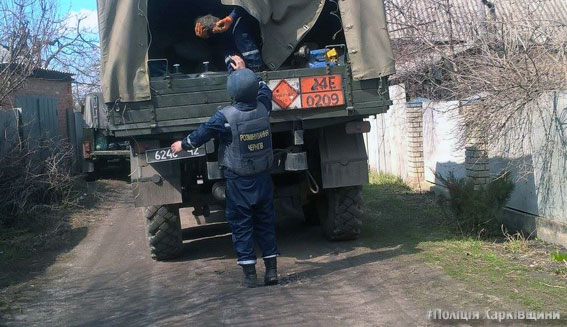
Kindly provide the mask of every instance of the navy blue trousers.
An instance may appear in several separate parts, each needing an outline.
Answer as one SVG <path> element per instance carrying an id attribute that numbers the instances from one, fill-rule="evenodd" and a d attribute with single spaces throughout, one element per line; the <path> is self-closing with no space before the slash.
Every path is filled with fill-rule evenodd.
<path id="1" fill-rule="evenodd" d="M 275 237 L 275 215 L 273 201 L 273 186 L 271 176 L 268 172 L 254 176 L 230 178 L 226 178 L 226 206 L 225 215 L 230 227 L 232 231 L 232 239 L 234 247 L 238 257 L 237 263 L 241 265 L 246 264 L 256 264 L 256 259 L 254 245 L 256 240 L 262 252 L 262 258 L 276 257 L 278 253 Z"/>

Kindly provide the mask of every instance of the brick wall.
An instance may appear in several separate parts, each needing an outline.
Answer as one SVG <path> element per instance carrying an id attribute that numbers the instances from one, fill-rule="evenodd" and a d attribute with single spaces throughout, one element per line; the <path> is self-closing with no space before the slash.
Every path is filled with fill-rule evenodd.
<path id="1" fill-rule="evenodd" d="M 26 81 L 25 86 L 14 94 L 17 95 L 23 95 L 46 96 L 58 98 L 57 108 L 58 124 L 61 135 L 64 138 L 68 138 L 67 131 L 66 109 L 73 108 L 73 102 L 71 82 L 69 81 L 64 81 L 41 79 L 31 78 Z"/>
<path id="2" fill-rule="evenodd" d="M 483 131 L 476 130 L 474 131 L 469 131 L 465 148 L 465 159 L 466 175 L 473 180 L 476 188 L 482 185 L 486 185 L 490 179 L 489 161 L 487 147 L 487 138 L 483 135 Z"/>
<path id="3" fill-rule="evenodd" d="M 409 103 L 406 106 L 406 113 L 408 128 L 407 127 L 408 147 L 408 182 L 415 187 L 421 188 L 421 185 L 424 181 L 424 163 L 423 140 L 423 114 L 422 103 L 413 104 Z"/>

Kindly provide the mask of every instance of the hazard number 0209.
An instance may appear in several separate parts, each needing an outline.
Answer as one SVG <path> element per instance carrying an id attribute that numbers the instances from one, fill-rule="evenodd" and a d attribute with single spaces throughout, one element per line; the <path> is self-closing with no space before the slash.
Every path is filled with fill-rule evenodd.
<path id="1" fill-rule="evenodd" d="M 344 95 L 342 91 L 332 91 L 328 92 L 321 92 L 306 94 L 302 94 L 302 107 L 305 108 L 330 107 L 335 106 L 339 106 L 344 104 Z"/>

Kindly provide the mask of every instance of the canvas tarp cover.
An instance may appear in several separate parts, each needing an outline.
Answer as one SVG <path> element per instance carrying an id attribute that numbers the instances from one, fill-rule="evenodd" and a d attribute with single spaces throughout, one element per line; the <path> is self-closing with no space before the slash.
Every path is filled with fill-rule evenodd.
<path id="1" fill-rule="evenodd" d="M 147 0 L 98 0 L 99 31 L 101 42 L 101 81 L 105 102 L 131 102 L 149 100 L 151 96 L 147 66 L 148 39 Z M 394 61 L 386 25 L 383 2 L 379 0 L 349 0 L 339 2 L 340 8 L 354 79 L 364 80 L 394 74 Z M 314 24 L 322 10 L 325 0 L 222 0 L 222 4 L 241 6 L 259 20 L 264 42 L 262 53 L 265 63 L 272 69 L 278 69 L 294 50 L 301 40 Z"/>
<path id="2" fill-rule="evenodd" d="M 85 105 L 83 115 L 83 119 L 86 127 L 89 128 L 102 129 L 106 129 L 108 125 L 108 115 L 105 107 L 103 103 L 101 103 L 102 99 L 102 93 L 91 93 L 86 96 L 85 101 Z"/>

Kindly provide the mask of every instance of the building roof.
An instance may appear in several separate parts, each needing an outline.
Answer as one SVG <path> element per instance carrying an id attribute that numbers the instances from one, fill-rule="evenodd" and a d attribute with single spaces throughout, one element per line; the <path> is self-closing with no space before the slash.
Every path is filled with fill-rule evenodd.
<path id="1" fill-rule="evenodd" d="M 475 39 L 479 32 L 486 28 L 486 24 L 491 21 L 501 23 L 503 27 L 516 28 L 522 28 L 526 25 L 536 25 L 545 28 L 545 33 L 552 37 L 567 40 L 567 1 L 562 0 L 415 0 L 384 0 L 386 9 L 390 35 L 391 39 L 414 39 L 418 38 L 443 42 L 450 41 L 465 42 Z"/>
<path id="2" fill-rule="evenodd" d="M 39 68 L 35 68 L 30 77 L 32 78 L 43 79 L 47 80 L 60 81 L 67 81 L 72 82 L 74 74 L 68 72 L 64 72 L 55 70 Z M 0 70 L 4 69 L 5 67 L 9 66 L 14 70 L 18 68 L 18 64 L 0 63 Z"/>
<path id="3" fill-rule="evenodd" d="M 72 75 L 73 76 L 75 75 L 73 74 L 68 72 L 64 72 L 55 70 L 43 69 L 35 69 L 31 76 L 32 78 L 36 78 L 49 80 L 66 81 L 73 81 Z"/>

